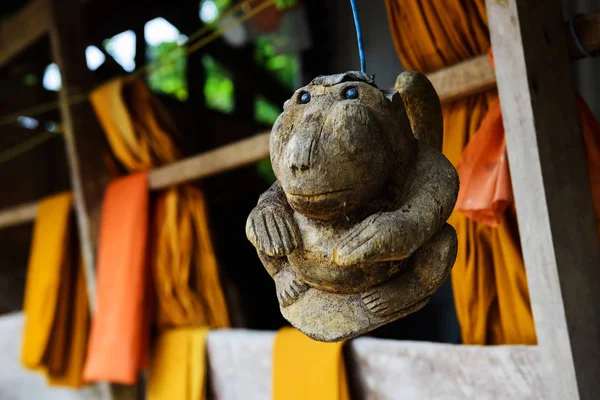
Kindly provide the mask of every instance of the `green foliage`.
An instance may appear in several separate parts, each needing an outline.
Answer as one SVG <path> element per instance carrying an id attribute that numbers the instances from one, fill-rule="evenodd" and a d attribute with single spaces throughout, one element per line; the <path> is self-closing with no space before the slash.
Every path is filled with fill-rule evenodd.
<path id="1" fill-rule="evenodd" d="M 260 176 L 264 178 L 267 182 L 271 183 L 275 182 L 276 178 L 274 173 L 272 169 L 271 163 L 269 159 L 264 159 L 257 163 L 257 171 Z"/>
<path id="2" fill-rule="evenodd" d="M 269 37 L 265 36 L 259 36 L 256 41 L 255 46 L 255 59 L 257 64 L 272 72 L 282 84 L 291 90 L 293 90 L 296 82 L 295 81 L 299 68 L 298 56 L 294 54 L 277 54 L 275 47 L 271 42 Z"/>
<path id="3" fill-rule="evenodd" d="M 202 57 L 202 62 L 205 69 L 205 74 L 206 78 L 204 92 L 207 107 L 229 114 L 233 112 L 234 108 L 234 86 L 229 72 L 215 61 L 212 57 L 206 55 Z"/>
<path id="4" fill-rule="evenodd" d="M 217 8 L 220 16 L 225 10 L 226 10 L 230 7 L 231 3 L 231 0 L 212 0 Z"/>
<path id="5" fill-rule="evenodd" d="M 254 108 L 255 119 L 257 122 L 262 123 L 269 126 L 273 124 L 283 109 L 266 100 L 263 97 L 259 96 L 255 100 L 255 110 Z"/>
<path id="6" fill-rule="evenodd" d="M 186 75 L 187 64 L 187 60 L 184 55 L 185 51 L 184 47 L 175 42 L 164 42 L 156 46 L 149 46 L 148 53 L 149 59 L 153 62 L 153 66 L 150 71 L 149 76 L 149 85 L 152 90 L 173 96 L 182 101 L 188 99 L 188 91 Z"/>
<path id="7" fill-rule="evenodd" d="M 297 1 L 295 0 L 276 0 L 276 7 L 280 10 L 284 10 L 293 7 L 297 4 Z"/>

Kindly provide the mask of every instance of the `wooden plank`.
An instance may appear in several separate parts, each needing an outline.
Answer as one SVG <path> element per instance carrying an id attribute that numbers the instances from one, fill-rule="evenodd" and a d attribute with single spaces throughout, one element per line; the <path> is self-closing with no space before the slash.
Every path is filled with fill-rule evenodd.
<path id="1" fill-rule="evenodd" d="M 25 49 L 48 32 L 49 26 L 47 4 L 47 0 L 31 0 L 27 5 L 14 16 L 0 24 L 0 67 L 3 66 L 14 58 Z"/>
<path id="2" fill-rule="evenodd" d="M 564 399 L 595 399 L 600 389 L 600 311 L 600 281 L 599 276 L 600 252 L 585 160 L 584 147 L 575 102 L 575 96 L 559 1 L 527 0 L 486 0 L 487 9 L 496 66 L 496 70 L 521 239 L 534 317 L 547 387 L 547 398 Z"/>
<path id="3" fill-rule="evenodd" d="M 438 93 L 441 103 L 448 103 L 467 96 L 487 91 L 496 87 L 496 76 L 487 56 L 481 55 L 441 70 L 431 73 L 427 75 Z M 600 50 L 600 11 L 580 16 L 574 22 L 574 26 L 584 48 L 590 52 Z M 578 48 L 567 23 L 564 28 L 571 59 L 578 59 L 584 56 Z"/>
<path id="4" fill-rule="evenodd" d="M 350 341 L 346 346 L 346 362 L 353 399 L 403 400 L 444 399 L 544 399 L 540 361 L 537 346 L 492 346 L 488 347 L 455 345 L 434 343 L 385 340 L 364 337 Z M 211 382 L 213 398 L 220 400 L 259 400 L 272 398 L 272 366 L 274 333 L 242 330 L 212 331 L 208 336 L 209 378 Z"/>
<path id="5" fill-rule="evenodd" d="M 85 56 L 86 43 L 81 5 L 80 0 L 49 0 L 50 31 L 51 47 L 54 60 L 61 72 L 62 86 L 59 95 L 59 101 L 72 185 L 74 196 L 80 243 L 83 255 L 90 308 L 94 313 L 96 296 L 95 259 L 103 194 L 108 180 L 108 172 L 105 162 L 109 154 L 102 130 L 88 101 L 73 102 L 73 99 L 87 98 L 87 94 L 93 85 L 93 76 L 87 67 Z M 97 385 L 103 394 L 103 398 L 120 399 L 135 399 L 135 386 L 101 384 Z"/>
<path id="6" fill-rule="evenodd" d="M 85 45 L 79 0 L 50 0 L 50 21 L 51 45 L 54 59 L 61 72 L 62 86 L 59 95 L 59 100 L 74 197 L 80 238 L 86 270 L 86 277 L 91 307 L 95 310 L 95 255 L 102 197 L 108 178 L 103 156 L 107 153 L 103 134 L 89 103 L 70 104 L 70 98 L 85 96 L 93 83 L 93 76 L 87 68 L 85 57 Z"/>
<path id="7" fill-rule="evenodd" d="M 167 187 L 213 175 L 242 166 L 251 164 L 269 157 L 269 133 L 264 133 L 247 139 L 242 140 L 202 154 L 192 157 L 153 170 L 149 172 L 150 189 L 157 190 L 167 188 Z"/>
<path id="8" fill-rule="evenodd" d="M 4 211 L 0 212 L 0 228 L 3 228 L 21 224 L 33 221 L 36 217 L 38 208 L 38 202 L 32 202 L 8 209 Z"/>
<path id="9" fill-rule="evenodd" d="M 496 82 L 494 71 L 487 56 L 481 55 L 444 69 L 427 75 L 437 92 L 442 103 L 446 103 L 474 94 L 495 88 Z"/>
<path id="10" fill-rule="evenodd" d="M 536 346 L 493 346 L 487 347 L 454 345 L 435 343 L 385 340 L 364 337 L 350 341 L 346 346 L 346 366 L 350 374 L 349 378 L 353 400 L 369 399 L 388 400 L 463 399 L 544 399 L 539 352 Z M 207 345 L 209 364 L 209 378 L 212 391 L 210 398 L 217 400 L 262 400 L 272 398 L 272 368 L 274 332 L 241 330 L 215 330 L 208 335 Z M 34 392 L 41 391 L 49 396 L 52 390 L 47 387 L 39 375 L 25 373 L 19 365 L 18 352 L 23 320 L 22 312 L 0 317 L 0 348 L 8 350 L 0 353 L 0 394 L 18 387 L 23 388 L 24 397 L 9 397 L 16 399 L 52 398 Z M 71 393 L 74 399 L 98 397 L 87 397 L 89 389 Z"/>

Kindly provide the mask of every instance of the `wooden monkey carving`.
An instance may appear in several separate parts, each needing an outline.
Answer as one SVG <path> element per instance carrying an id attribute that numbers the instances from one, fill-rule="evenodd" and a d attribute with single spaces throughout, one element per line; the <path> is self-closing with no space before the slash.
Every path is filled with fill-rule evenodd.
<path id="1" fill-rule="evenodd" d="M 371 75 L 351 71 L 338 75 L 316 77 L 309 85 L 298 90 L 285 105 L 271 132 L 270 153 L 273 169 L 278 180 L 260 199 L 248 218 L 245 231 L 265 267 L 274 280 L 282 314 L 290 323 L 313 339 L 321 341 L 337 341 L 352 338 L 416 311 L 423 307 L 448 276 L 456 258 L 457 240 L 455 231 L 446 221 L 453 209 L 457 197 L 459 184 L 456 170 L 441 153 L 442 135 L 442 117 L 438 96 L 426 76 L 415 72 L 404 72 L 397 81 L 398 92 L 378 90 Z"/>

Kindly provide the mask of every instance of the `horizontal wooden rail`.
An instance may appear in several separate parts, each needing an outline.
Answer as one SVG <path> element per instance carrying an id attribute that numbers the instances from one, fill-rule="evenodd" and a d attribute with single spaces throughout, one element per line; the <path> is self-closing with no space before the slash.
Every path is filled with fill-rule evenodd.
<path id="1" fill-rule="evenodd" d="M 481 55 L 457 64 L 429 74 L 428 76 L 439 95 L 442 104 L 489 90 L 496 87 L 496 79 L 494 71 L 486 55 Z M 590 54 L 600 50 L 600 11 L 578 16 L 574 21 L 574 29 L 578 36 L 582 45 Z M 568 47 L 570 57 L 575 60 L 584 57 L 576 43 L 568 24 L 565 24 L 565 33 L 568 38 Z"/>
<path id="2" fill-rule="evenodd" d="M 352 398 L 361 399 L 395 400 L 462 399 L 549 399 L 543 384 L 544 374 L 538 346 L 473 346 L 423 342 L 378 339 L 367 337 L 360 337 L 346 343 L 344 357 Z M 273 398 L 273 357 L 275 332 L 233 329 L 211 331 L 207 337 L 206 349 L 208 362 L 207 373 L 211 383 L 211 398 L 218 400 L 260 400 Z M 25 319 L 23 313 L 12 313 L 0 317 L 0 384 L 0 388 L 10 393 L 10 389 L 17 386 L 24 398 L 59 398 L 49 395 L 61 389 L 51 389 L 44 385 L 44 381 L 34 374 L 26 371 L 19 364 L 20 339 Z M 81 392 L 70 392 L 65 394 L 65 398 L 90 399 Z"/>
<path id="3" fill-rule="evenodd" d="M 0 66 L 3 66 L 21 53 L 48 32 L 49 28 L 49 15 L 47 7 L 47 0 L 32 0 L 23 9 L 7 20 L 0 23 Z"/>
<path id="4" fill-rule="evenodd" d="M 214 175 L 256 162 L 269 157 L 269 133 L 263 133 L 258 135 L 177 162 L 151 170 L 149 174 L 149 185 L 152 190 L 160 190 L 175 185 Z M 0 211 L 0 229 L 29 222 L 35 219 L 39 202 L 33 202 Z"/>

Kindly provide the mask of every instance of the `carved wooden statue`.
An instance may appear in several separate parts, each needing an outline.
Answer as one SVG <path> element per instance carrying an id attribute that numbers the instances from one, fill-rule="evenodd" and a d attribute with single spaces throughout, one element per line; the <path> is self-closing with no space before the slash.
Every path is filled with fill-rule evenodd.
<path id="1" fill-rule="evenodd" d="M 455 231 L 446 222 L 454 207 L 459 187 L 456 170 L 441 153 L 442 135 L 441 107 L 435 90 L 424 75 L 414 72 L 405 72 L 398 77 L 399 92 L 378 90 L 371 75 L 351 71 L 343 74 L 317 77 L 307 86 L 298 90 L 286 103 L 272 130 L 270 141 L 271 162 L 278 181 L 262 196 L 247 220 L 246 232 L 265 267 L 274 280 L 282 314 L 293 325 L 311 338 L 322 341 L 337 341 L 354 337 L 420 309 L 447 278 L 456 258 L 457 242 Z"/>

